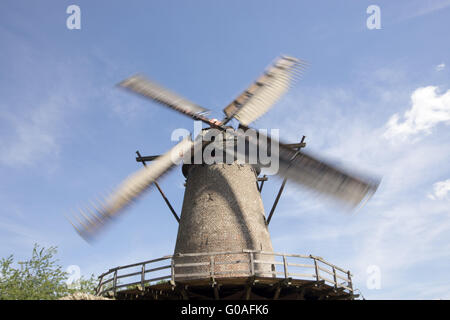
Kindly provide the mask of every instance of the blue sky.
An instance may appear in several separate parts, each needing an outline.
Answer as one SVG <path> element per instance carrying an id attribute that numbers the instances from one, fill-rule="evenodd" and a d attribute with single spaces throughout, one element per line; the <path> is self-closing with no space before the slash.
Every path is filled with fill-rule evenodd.
<path id="1" fill-rule="evenodd" d="M 0 258 L 12 253 L 18 258 L 28 257 L 35 242 L 44 246 L 57 245 L 62 266 L 79 265 L 83 275 L 98 274 L 112 267 L 158 257 L 173 252 L 178 226 L 157 192 L 149 193 L 92 245 L 86 243 L 73 230 L 63 215 L 113 187 L 140 166 L 134 160 L 136 149 L 143 154 L 160 154 L 173 145 L 169 135 L 176 128 L 194 129 L 190 119 L 117 89 L 115 84 L 134 73 L 141 72 L 221 116 L 221 110 L 256 78 L 275 57 L 285 53 L 306 60 L 311 64 L 303 79 L 266 115 L 254 123 L 255 128 L 279 128 L 282 139 L 293 143 L 306 134 L 309 152 L 320 154 L 348 167 L 353 167 L 384 176 L 379 190 L 368 204 L 358 213 L 346 214 L 337 206 L 288 183 L 270 228 L 275 251 L 318 255 L 355 273 L 355 284 L 368 299 L 450 299 L 450 129 L 450 41 L 450 1 L 278 1 L 33 1 L 3 0 L 0 7 Z M 180 211 L 183 194 L 181 170 L 176 169 L 160 183 L 176 210 Z M 366 26 L 367 6 L 377 4 L 381 10 L 381 30 L 369 30 Z M 81 7 L 81 30 L 68 30 L 66 9 L 71 3 Z M 264 187 L 263 199 L 268 212 L 281 181 L 274 176 Z M 368 270 L 373 264 L 380 269 L 381 289 L 367 288 Z"/>

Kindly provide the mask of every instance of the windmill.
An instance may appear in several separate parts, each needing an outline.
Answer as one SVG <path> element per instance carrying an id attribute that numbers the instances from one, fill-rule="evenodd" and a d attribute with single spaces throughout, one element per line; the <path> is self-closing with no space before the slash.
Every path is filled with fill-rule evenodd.
<path id="1" fill-rule="evenodd" d="M 103 200 L 85 210 L 81 210 L 76 223 L 72 223 L 79 234 L 86 239 L 92 239 L 112 220 L 118 216 L 153 185 L 160 191 L 179 225 L 174 253 L 171 257 L 171 285 L 194 279 L 213 279 L 214 297 L 218 298 L 217 279 L 241 279 L 241 275 L 249 271 L 252 279 L 256 276 L 277 281 L 276 255 L 269 256 L 273 251 L 268 227 L 287 179 L 307 188 L 351 207 L 356 207 L 369 198 L 376 190 L 379 183 L 377 179 L 346 171 L 301 150 L 305 145 L 304 136 L 300 143 L 289 144 L 284 143 L 250 127 L 251 123 L 269 110 L 276 102 L 302 74 L 306 66 L 304 61 L 288 56 L 281 56 L 274 61 L 261 76 L 223 110 L 226 116 L 221 120 L 207 118 L 208 110 L 140 75 L 135 75 L 119 83 L 119 86 L 209 125 L 193 141 L 189 135 L 163 155 L 142 157 L 138 151 L 136 160 L 145 164 L 142 168 L 127 178 L 119 187 Z M 186 184 L 182 211 L 179 217 L 163 193 L 157 181 L 181 162 Z M 266 219 L 260 193 L 267 176 L 259 177 L 261 169 L 268 166 L 260 157 L 265 153 L 277 161 L 278 169 L 276 173 L 284 179 L 271 211 Z M 206 163 L 203 152 L 212 146 L 229 157 L 230 162 Z M 320 285 L 318 259 L 314 258 L 316 279 Z M 283 255 L 285 282 L 288 277 L 286 257 Z M 239 122 L 238 129 L 228 125 L 233 119 Z M 147 270 L 142 272 L 141 284 L 143 289 Z M 179 293 L 183 297 L 188 296 L 183 288 Z M 244 141 L 244 148 L 238 148 L 239 141 Z M 337 278 L 335 273 L 335 289 L 339 289 Z M 116 283 L 118 270 L 111 281 Z M 257 139 L 248 139 L 253 135 Z"/>

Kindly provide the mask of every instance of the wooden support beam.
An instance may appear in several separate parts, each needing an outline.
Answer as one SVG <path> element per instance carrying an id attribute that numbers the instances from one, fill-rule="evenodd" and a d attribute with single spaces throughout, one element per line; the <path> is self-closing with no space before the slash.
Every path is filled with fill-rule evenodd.
<path id="1" fill-rule="evenodd" d="M 181 285 L 182 286 L 177 286 L 178 290 L 182 296 L 183 300 L 189 300 L 189 296 L 185 286 Z"/>
<path id="2" fill-rule="evenodd" d="M 215 300 L 220 300 L 219 289 L 218 285 L 215 285 L 213 288 L 214 292 L 214 296 Z"/>
<path id="3" fill-rule="evenodd" d="M 245 294 L 245 290 L 240 290 L 240 291 L 233 293 L 227 296 L 222 297 L 222 300 L 238 300 L 242 299 Z"/>
<path id="4" fill-rule="evenodd" d="M 273 298 L 273 300 L 277 300 L 279 299 L 282 288 L 288 287 L 291 285 L 292 279 L 293 278 L 286 278 L 274 285 L 273 289 L 275 290 Z"/>
<path id="5" fill-rule="evenodd" d="M 211 270 L 211 276 L 210 281 L 212 289 L 213 287 L 214 299 L 216 300 L 220 300 L 219 290 L 220 286 L 221 285 L 217 283 L 214 277 L 214 256 L 211 256 L 210 260 Z"/>
<path id="6" fill-rule="evenodd" d="M 278 299 L 280 295 L 281 290 L 281 286 L 277 286 L 276 291 L 275 289 L 275 293 L 273 299 L 274 300 L 278 300 Z"/>
<path id="7" fill-rule="evenodd" d="M 335 288 L 333 287 L 329 287 L 331 288 L 325 289 L 320 290 L 319 294 L 319 298 L 317 299 L 321 300 L 328 299 L 330 297 L 330 293 L 334 292 L 335 290 Z"/>
<path id="8" fill-rule="evenodd" d="M 299 300 L 304 300 L 305 292 L 306 292 L 306 288 L 302 287 L 301 289 L 296 292 L 298 293 L 297 298 Z"/>
<path id="9" fill-rule="evenodd" d="M 252 286 L 254 285 L 255 281 L 255 276 L 251 276 L 247 281 L 246 287 L 244 291 L 244 298 L 245 300 L 249 300 L 250 299 Z"/>
<path id="10" fill-rule="evenodd" d="M 244 298 L 245 300 L 249 300 L 251 295 L 251 286 L 248 286 L 245 291 L 245 295 Z"/>

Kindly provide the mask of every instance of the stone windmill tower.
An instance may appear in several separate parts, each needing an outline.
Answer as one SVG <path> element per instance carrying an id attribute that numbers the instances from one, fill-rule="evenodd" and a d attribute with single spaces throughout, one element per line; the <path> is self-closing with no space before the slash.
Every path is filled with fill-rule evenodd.
<path id="1" fill-rule="evenodd" d="M 317 290 L 330 296 L 329 289 L 334 290 L 331 296 L 353 298 L 350 273 L 338 274 L 342 269 L 326 262 L 319 257 L 279 254 L 273 252 L 268 226 L 287 179 L 353 207 L 372 195 L 378 186 L 377 180 L 345 171 L 299 150 L 305 146 L 304 137 L 300 143 L 286 144 L 262 132 L 249 128 L 249 124 L 269 110 L 301 74 L 305 67 L 305 62 L 291 57 L 281 56 L 252 85 L 224 109 L 225 117 L 222 121 L 205 117 L 209 111 L 166 89 L 140 75 L 132 76 L 118 85 L 209 125 L 192 140 L 189 135 L 163 155 L 142 157 L 138 151 L 136 160 L 143 163 L 144 167 L 129 177 L 109 196 L 96 206 L 81 212 L 74 227 L 85 238 L 90 239 L 148 189 L 153 185 L 159 190 L 179 224 L 177 239 L 173 255 L 128 266 L 112 269 L 100 277 L 99 294 L 112 291 L 116 294 L 119 287 L 129 288 L 129 283 L 120 285 L 118 279 L 127 278 L 119 271 L 139 265 L 143 269 L 139 272 L 130 272 L 130 276 L 140 276 L 139 280 L 131 283 L 140 287 L 136 296 L 150 298 L 173 297 L 177 295 L 182 298 L 207 297 L 205 286 L 213 289 L 214 298 L 225 296 L 237 298 L 251 297 L 252 288 L 259 292 L 259 297 L 273 294 L 275 299 L 280 297 L 281 288 L 298 288 L 293 291 L 283 289 L 287 297 L 295 293 L 304 298 L 307 287 L 313 283 L 314 290 L 305 295 L 309 297 L 318 298 Z M 182 173 L 187 178 L 181 217 L 177 215 L 156 181 L 175 166 L 182 163 Z M 276 163 L 275 173 L 282 176 L 284 180 L 270 213 L 266 217 L 261 196 L 261 190 L 267 178 L 259 176 L 262 169 L 271 168 Z M 293 280 L 292 275 L 306 275 L 301 273 L 289 272 L 288 267 L 312 267 L 315 271 L 312 282 L 306 286 L 303 278 Z M 331 279 L 320 276 L 320 263 L 327 264 L 333 285 L 326 285 L 324 279 Z M 159 271 L 170 267 L 170 275 L 146 279 L 147 273 Z M 312 259 L 313 265 L 289 262 L 291 258 Z M 150 264 L 170 258 L 170 265 L 149 268 Z M 236 129 L 227 124 L 234 119 L 240 123 Z M 122 291 L 122 296 L 134 296 L 136 292 Z M 155 280 L 171 279 L 166 283 L 151 284 Z M 264 288 L 254 288 L 255 283 L 266 284 Z M 346 280 L 345 284 L 339 284 L 339 278 Z M 109 283 L 108 291 L 101 290 Z"/>

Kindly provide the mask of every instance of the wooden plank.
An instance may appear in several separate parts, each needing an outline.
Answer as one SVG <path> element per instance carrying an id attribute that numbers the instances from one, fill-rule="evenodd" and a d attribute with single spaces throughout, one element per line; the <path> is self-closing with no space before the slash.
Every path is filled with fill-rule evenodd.
<path id="1" fill-rule="evenodd" d="M 104 285 L 114 280 L 114 278 L 111 278 L 106 280 L 101 284 Z"/>
<path id="2" fill-rule="evenodd" d="M 196 263 L 183 263 L 175 264 L 175 268 L 189 267 L 200 266 L 205 266 L 210 264 L 210 262 L 198 262 Z"/>
<path id="3" fill-rule="evenodd" d="M 309 268 L 315 268 L 315 266 L 314 265 L 304 264 L 294 263 L 288 262 L 287 265 L 290 266 L 298 267 Z"/>
<path id="4" fill-rule="evenodd" d="M 254 260 L 255 263 L 264 264 L 269 264 L 282 265 L 285 263 L 276 261 L 260 260 Z"/>
<path id="5" fill-rule="evenodd" d="M 141 271 L 138 271 L 136 272 L 131 273 L 127 274 L 119 275 L 118 274 L 117 279 L 120 279 L 133 276 L 138 275 L 142 274 L 141 273 Z"/>
<path id="6" fill-rule="evenodd" d="M 330 271 L 319 266 L 318 269 L 331 275 L 334 275 L 334 273 Z"/>
<path id="7" fill-rule="evenodd" d="M 334 286 L 336 283 L 334 281 L 328 278 L 321 276 L 320 275 L 320 279 L 325 280 L 327 282 L 329 282 L 333 284 Z"/>
<path id="8" fill-rule="evenodd" d="M 113 270 L 119 270 L 132 267 L 139 266 L 142 264 L 147 264 L 161 261 L 166 260 L 172 258 L 172 256 L 163 256 L 163 257 L 155 259 L 149 260 L 142 262 L 137 263 L 123 266 L 117 267 Z"/>
<path id="9" fill-rule="evenodd" d="M 287 257 L 295 257 L 307 259 L 309 259 L 312 257 L 309 255 L 291 254 L 286 253 L 272 252 L 256 250 L 243 249 L 243 252 L 252 252 L 263 255 L 278 256 L 282 257 L 284 255 Z"/>
<path id="10" fill-rule="evenodd" d="M 343 277 L 338 274 L 336 274 L 336 277 L 340 279 L 348 282 L 349 278 L 348 280 L 348 277 Z"/>
<path id="11" fill-rule="evenodd" d="M 289 276 L 304 277 L 310 278 L 314 278 L 317 276 L 313 274 L 294 273 L 288 273 Z"/>
<path id="12" fill-rule="evenodd" d="M 344 273 L 348 273 L 350 271 L 345 270 L 330 263 L 324 260 L 323 258 L 314 256 L 311 255 L 310 257 L 321 262 L 322 263 L 323 263 L 331 267 L 335 267 L 338 270 Z"/>
<path id="13" fill-rule="evenodd" d="M 247 250 L 244 250 L 240 251 L 233 251 L 215 252 L 210 252 L 192 253 L 177 253 L 176 256 L 179 257 L 194 257 L 201 256 L 220 255 L 241 254 L 248 252 Z"/>
<path id="14" fill-rule="evenodd" d="M 186 277 L 186 278 L 190 277 L 201 276 L 207 278 L 209 277 L 209 272 L 205 272 L 207 273 L 193 273 L 181 274 L 177 274 L 175 275 L 175 279 L 178 278 Z"/>
<path id="15" fill-rule="evenodd" d="M 156 268 L 148 269 L 144 272 L 147 273 L 148 273 L 161 270 L 166 269 L 172 268 L 171 267 L 171 265 L 167 265 L 159 267 Z"/>
<path id="16" fill-rule="evenodd" d="M 250 275 L 250 270 L 246 271 L 248 270 L 232 270 L 230 271 L 218 271 L 214 274 L 218 275 L 235 274 L 235 273 L 247 275 Z"/>
<path id="17" fill-rule="evenodd" d="M 214 292 L 214 296 L 215 300 L 220 300 L 219 292 L 218 287 L 219 286 L 215 285 L 213 287 Z"/>
<path id="18" fill-rule="evenodd" d="M 144 282 L 146 282 L 157 281 L 166 279 L 170 279 L 171 277 L 171 275 L 166 275 L 168 276 L 163 276 L 149 279 Z"/>

